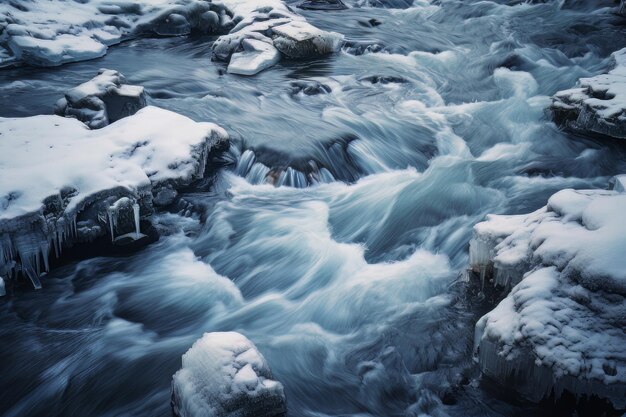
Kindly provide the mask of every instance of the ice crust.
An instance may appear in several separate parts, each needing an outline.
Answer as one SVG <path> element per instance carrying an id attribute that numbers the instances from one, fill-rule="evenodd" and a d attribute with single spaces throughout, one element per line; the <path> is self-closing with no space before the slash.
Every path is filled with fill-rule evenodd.
<path id="1" fill-rule="evenodd" d="M 123 75 L 113 70 L 101 69 L 96 77 L 66 92 L 64 97 L 55 104 L 55 113 L 62 116 L 74 117 L 83 122 L 92 129 L 101 128 L 117 120 L 135 113 L 147 105 L 143 86 L 128 85 Z"/>
<path id="2" fill-rule="evenodd" d="M 609 401 L 617 408 L 626 408 L 626 292 L 626 223 L 623 218 L 626 211 L 626 194 L 623 187 L 626 176 L 618 176 L 613 181 L 613 190 L 563 190 L 552 196 L 546 206 L 530 214 L 509 216 L 491 215 L 486 221 L 475 225 L 475 236 L 471 243 L 470 262 L 473 268 L 500 284 L 514 286 L 508 295 L 490 312 L 477 322 L 475 342 L 477 358 L 484 373 L 504 384 L 511 385 L 530 400 L 538 401 L 553 394 L 559 398 L 565 389 L 577 395 L 596 395 Z M 498 277 L 503 269 L 509 275 L 508 281 Z"/>
<path id="3" fill-rule="evenodd" d="M 78 2 L 70 0 L 26 0 L 18 2 L 0 2 L 0 67 L 14 64 L 25 63 L 38 66 L 56 66 L 71 62 L 92 59 L 105 55 L 108 46 L 141 36 L 174 36 L 185 35 L 195 32 L 224 34 L 214 43 L 214 55 L 219 59 L 230 62 L 229 72 L 244 75 L 252 75 L 275 64 L 281 57 L 300 58 L 331 53 L 339 48 L 343 38 L 340 34 L 321 30 L 309 24 L 280 0 L 225 0 L 221 1 L 189 0 L 146 0 L 132 1 L 86 0 Z"/>
<path id="4" fill-rule="evenodd" d="M 172 407 L 176 417 L 271 417 L 284 416 L 286 412 L 286 403 L 282 384 L 274 379 L 267 362 L 251 341 L 241 334 L 233 332 L 214 332 L 205 334 L 182 356 L 182 368 L 173 376 L 172 391 Z"/>
<path id="5" fill-rule="evenodd" d="M 549 110 L 555 122 L 561 126 L 577 131 L 596 133 L 620 139 L 626 139 L 626 47 L 612 54 L 613 69 L 607 73 L 588 78 L 579 79 L 578 87 L 558 92 L 553 97 Z"/>
<path id="6" fill-rule="evenodd" d="M 149 106 L 102 129 L 90 130 L 79 120 L 50 115 L 21 118 L 0 118 L 0 277 L 11 278 L 20 270 L 30 278 L 35 288 L 40 288 L 39 274 L 48 268 L 48 255 L 53 250 L 58 257 L 64 245 L 77 241 L 90 241 L 109 232 L 114 235 L 125 232 L 137 232 L 139 215 L 146 215 L 152 211 L 153 197 L 165 191 L 171 192 L 204 175 L 208 153 L 229 139 L 225 131 L 212 123 L 197 123 L 186 117 L 163 109 Z M 131 230 L 117 230 L 116 225 L 121 210 L 126 210 Z"/>

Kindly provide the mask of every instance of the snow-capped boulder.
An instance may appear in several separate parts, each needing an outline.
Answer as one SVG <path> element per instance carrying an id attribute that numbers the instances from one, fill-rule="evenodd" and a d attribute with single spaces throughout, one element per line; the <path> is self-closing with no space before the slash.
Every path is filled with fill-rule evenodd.
<path id="1" fill-rule="evenodd" d="M 228 12 L 222 4 L 203 0 L 144 0 L 132 1 L 88 0 L 77 1 L 69 0 L 48 0 L 44 1 L 25 0 L 0 2 L 0 67 L 13 64 L 25 63 L 38 66 L 53 66 L 100 57 L 106 54 L 107 47 L 135 37 L 148 35 L 169 36 L 185 35 L 195 31 L 206 33 L 216 33 L 227 32 L 233 25 L 223 23 L 231 21 Z"/>
<path id="2" fill-rule="evenodd" d="M 232 55 L 227 71 L 231 73 L 243 75 L 253 75 L 276 64 L 280 59 L 280 52 L 269 42 L 251 38 L 242 40 L 243 50 Z"/>
<path id="3" fill-rule="evenodd" d="M 624 176 L 615 178 L 613 190 L 563 190 L 552 196 L 545 207 L 526 215 L 504 216 L 489 216 L 485 222 L 476 225 L 470 258 L 471 265 L 488 280 L 492 275 L 497 283 L 515 285 L 508 295 L 490 312 L 481 318 L 476 326 L 476 354 L 483 373 L 534 401 L 538 401 L 553 394 L 557 399 L 566 390 L 578 396 L 597 396 L 608 401 L 617 409 L 626 407 L 626 302 L 626 223 L 623 218 L 626 211 L 626 194 L 623 189 Z"/>
<path id="4" fill-rule="evenodd" d="M 334 32 L 323 31 L 307 23 L 303 17 L 296 14 L 280 0 L 264 0 L 260 1 L 238 0 L 224 0 L 223 4 L 233 13 L 233 20 L 236 24 L 229 33 L 218 38 L 213 46 L 213 52 L 216 59 L 230 62 L 228 71 L 240 74 L 241 62 L 245 57 L 245 75 L 252 75 L 274 64 L 275 56 L 284 56 L 290 58 L 303 58 L 327 54 L 338 50 L 343 40 L 343 36 Z M 262 52 L 251 53 L 250 40 L 254 40 L 257 47 L 263 47 Z M 235 68 L 229 68 L 234 64 Z"/>
<path id="5" fill-rule="evenodd" d="M 62 116 L 74 117 L 83 122 L 92 129 L 101 128 L 120 119 L 134 114 L 140 109 L 146 106 L 146 98 L 143 87 L 125 84 L 125 78 L 118 72 L 113 70 L 101 69 L 96 77 L 66 92 L 63 98 L 58 101 L 55 106 L 55 113 Z"/>
<path id="6" fill-rule="evenodd" d="M 286 415 L 286 403 L 282 384 L 274 379 L 267 362 L 251 341 L 241 334 L 233 332 L 205 333 L 182 357 L 182 368 L 173 376 L 172 391 L 172 408 L 176 417 L 277 417 Z"/>
<path id="7" fill-rule="evenodd" d="M 601 134 L 620 139 L 626 139 L 626 47 L 612 54 L 613 68 L 608 73 L 589 78 L 583 78 L 579 80 L 578 87 L 558 92 L 553 97 L 549 110 L 554 120 L 559 126 L 582 132 Z"/>
<path id="8" fill-rule="evenodd" d="M 224 146 L 228 138 L 224 130 L 211 123 L 197 123 L 186 117 L 166 110 L 148 106 L 130 116 L 97 130 L 90 130 L 77 119 L 48 115 L 20 118 L 0 118 L 0 276 L 10 278 L 20 271 L 30 278 L 35 288 L 40 287 L 39 278 L 40 272 L 48 269 L 48 255 L 53 250 L 58 257 L 64 245 L 79 241 L 88 241 L 110 233 L 112 240 L 126 233 L 139 233 L 138 218 L 152 213 L 153 196 L 170 193 L 204 175 L 208 154 Z"/>

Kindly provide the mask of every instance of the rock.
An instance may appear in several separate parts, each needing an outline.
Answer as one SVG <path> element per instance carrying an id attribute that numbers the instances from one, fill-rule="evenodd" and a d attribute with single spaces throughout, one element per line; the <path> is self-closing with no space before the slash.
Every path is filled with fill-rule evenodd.
<path id="1" fill-rule="evenodd" d="M 608 73 L 589 78 L 580 79 L 578 87 L 556 93 L 552 98 L 552 104 L 548 110 L 557 125 L 561 127 L 584 133 L 600 134 L 620 139 L 626 139 L 626 48 L 612 54 L 613 68 Z"/>
<path id="2" fill-rule="evenodd" d="M 342 0 L 304 0 L 295 6 L 302 9 L 313 10 L 343 10 L 348 8 Z"/>
<path id="3" fill-rule="evenodd" d="M 619 14 L 626 17 L 626 0 L 621 0 L 620 6 L 619 7 L 618 14 Z"/>
<path id="4" fill-rule="evenodd" d="M 291 82 L 291 94 L 296 95 L 302 93 L 309 96 L 321 94 L 326 94 L 331 92 L 331 88 L 327 85 L 316 81 L 308 80 L 300 80 L 298 81 Z"/>
<path id="5" fill-rule="evenodd" d="M 101 69 L 96 77 L 66 92 L 64 98 L 59 100 L 55 106 L 55 113 L 62 116 L 74 117 L 83 122 L 91 129 L 101 128 L 120 119 L 134 114 L 140 109 L 146 106 L 146 97 L 143 87 L 125 84 L 125 80 L 122 74 L 113 70 Z"/>
<path id="6" fill-rule="evenodd" d="M 476 355 L 483 373 L 503 385 L 513 389 L 532 401 L 539 401 L 553 394 L 557 400 L 566 390 L 577 396 L 596 396 L 620 410 L 626 407 L 626 336 L 626 225 L 622 218 L 626 208 L 626 194 L 623 190 L 624 177 L 614 179 L 614 190 L 563 190 L 552 196 L 546 206 L 531 214 L 511 216 L 489 216 L 486 221 L 475 226 L 475 236 L 471 244 L 470 262 L 486 279 L 493 278 L 495 283 L 512 286 L 512 290 L 495 308 L 477 322 L 475 339 Z"/>
<path id="7" fill-rule="evenodd" d="M 267 362 L 251 341 L 241 334 L 233 332 L 205 333 L 182 357 L 182 368 L 173 376 L 172 389 L 172 406 L 175 417 L 276 417 L 286 415 L 286 403 L 282 384 L 274 379 Z"/>
<path id="8" fill-rule="evenodd" d="M 253 75 L 276 64 L 280 59 L 280 52 L 270 43 L 254 39 L 244 39 L 242 42 L 243 50 L 232 55 L 227 72 L 242 75 Z"/>
<path id="9" fill-rule="evenodd" d="M 139 219 L 151 214 L 153 196 L 161 194 L 165 188 L 174 190 L 186 186 L 204 175 L 209 154 L 225 146 L 228 137 L 224 130 L 211 123 L 197 123 L 181 115 L 165 110 L 148 106 L 133 115 L 97 130 L 90 130 L 78 120 L 50 115 L 21 118 L 0 118 L 0 275 L 8 279 L 14 278 L 19 272 L 31 279 L 35 288 L 40 288 L 39 276 L 42 271 L 49 269 L 48 259 L 51 252 L 60 257 L 63 247 L 78 241 L 92 240 L 109 233 L 114 240 L 121 235 L 141 232 L 136 226 Z"/>
<path id="10" fill-rule="evenodd" d="M 304 21 L 295 21 L 281 25 L 272 28 L 274 46 L 285 55 L 292 58 L 300 58 L 313 57 L 328 54 L 336 51 L 339 47 L 343 38 L 339 35 L 335 33 L 322 31 Z"/>
<path id="11" fill-rule="evenodd" d="M 186 17 L 180 14 L 176 13 L 171 13 L 166 17 L 162 20 L 157 23 L 153 30 L 157 34 L 161 36 L 175 36 L 186 35 L 191 33 L 191 26 Z"/>

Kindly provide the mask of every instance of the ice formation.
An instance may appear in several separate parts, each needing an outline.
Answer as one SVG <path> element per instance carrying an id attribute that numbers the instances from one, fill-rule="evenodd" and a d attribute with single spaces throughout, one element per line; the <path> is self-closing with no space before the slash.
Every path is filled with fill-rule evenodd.
<path id="1" fill-rule="evenodd" d="M 241 334 L 233 332 L 215 332 L 205 334 L 182 356 L 182 368 L 173 376 L 172 391 L 172 407 L 176 417 L 271 417 L 284 416 L 286 412 L 286 404 L 282 384 L 274 379 L 267 362 L 251 341 Z"/>
<path id="2" fill-rule="evenodd" d="M 251 1 L 247 0 L 225 0 L 224 4 L 233 14 L 233 20 L 236 24 L 229 33 L 218 38 L 213 46 L 214 56 L 218 59 L 230 62 L 228 72 L 249 75 L 257 73 L 275 63 L 281 55 L 291 58 L 301 58 L 322 55 L 336 51 L 340 46 L 343 40 L 343 36 L 334 32 L 323 31 L 307 23 L 303 17 L 294 13 L 280 0 Z"/>
<path id="3" fill-rule="evenodd" d="M 626 209 L 625 176 L 619 176 L 613 180 L 613 190 L 563 190 L 552 196 L 546 206 L 530 214 L 509 216 L 491 215 L 486 221 L 475 226 L 475 236 L 471 244 L 470 259 L 473 268 L 495 278 L 496 283 L 515 286 L 496 308 L 481 318 L 476 326 L 476 352 L 483 373 L 506 385 L 512 386 L 529 399 L 538 401 L 553 394 L 557 399 L 566 390 L 576 395 L 594 395 L 607 400 L 617 408 L 626 408 L 626 334 L 626 222 L 622 219 Z"/>
<path id="4" fill-rule="evenodd" d="M 152 211 L 153 199 L 166 192 L 170 197 L 177 189 L 204 175 L 209 152 L 224 145 L 228 137 L 224 130 L 212 123 L 197 123 L 186 117 L 166 110 L 150 106 L 99 130 L 90 130 L 78 120 L 49 115 L 20 118 L 0 118 L 0 276 L 10 278 L 20 271 L 30 278 L 35 288 L 40 288 L 39 274 L 48 268 L 48 256 L 53 249 L 57 257 L 65 244 L 77 241 L 89 241 L 109 233 L 115 238 L 124 233 L 139 233 L 139 216 L 148 214 Z M 126 219 L 126 227 L 122 227 L 122 219 Z"/>
<path id="5" fill-rule="evenodd" d="M 74 117 L 83 122 L 92 129 L 101 128 L 121 118 L 135 114 L 139 110 L 147 105 L 143 86 L 125 85 L 125 78 L 118 72 L 113 70 L 101 69 L 96 77 L 66 92 L 64 97 L 55 104 L 55 113 L 62 116 Z"/>
<path id="6" fill-rule="evenodd" d="M 553 118 L 558 125 L 577 131 L 588 132 L 606 135 L 621 139 L 626 139 L 626 47 L 612 54 L 613 68 L 608 73 L 589 78 L 580 78 L 578 87 L 558 92 L 553 97 L 549 110 Z"/>
<path id="7" fill-rule="evenodd" d="M 112 2 L 108 0 L 86 0 L 78 2 L 69 0 L 50 0 L 43 2 L 38 1 L 8 2 L 0 3 L 0 67 L 22 63 L 39 66 L 57 66 L 65 63 L 96 58 L 106 54 L 107 47 L 140 36 L 173 36 L 186 35 L 193 32 L 225 34 L 214 43 L 215 56 L 220 59 L 230 61 L 229 72 L 245 75 L 254 74 L 276 63 L 281 55 L 298 58 L 329 53 L 339 48 L 343 36 L 336 33 L 323 31 L 308 24 L 303 17 L 296 14 L 280 0 L 227 0 L 214 2 L 202 0 L 143 0 L 132 2 Z"/>

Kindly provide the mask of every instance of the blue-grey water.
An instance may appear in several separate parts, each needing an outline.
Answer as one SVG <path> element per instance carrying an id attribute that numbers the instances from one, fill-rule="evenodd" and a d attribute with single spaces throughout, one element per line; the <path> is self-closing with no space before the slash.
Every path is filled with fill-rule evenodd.
<path id="1" fill-rule="evenodd" d="M 225 127 L 234 142 L 210 191 L 200 188 L 182 196 L 194 214 L 159 212 L 153 221 L 162 233 L 160 241 L 129 257 L 99 257 L 66 264 L 44 277 L 41 291 L 23 291 L 0 300 L 0 416 L 169 416 L 170 376 L 180 367 L 180 357 L 205 331 L 240 331 L 256 344 L 285 388 L 290 416 L 540 416 L 545 411 L 480 384 L 470 353 L 476 313 L 456 283 L 466 265 L 472 226 L 488 213 L 521 213 L 540 208 L 551 194 L 563 188 L 604 188 L 611 175 L 626 172 L 626 149 L 619 143 L 560 132 L 543 113 L 552 93 L 573 86 L 577 79 L 607 71 L 610 53 L 625 46 L 624 19 L 601 8 L 615 6 L 612 0 L 519 1 L 419 0 L 413 2 L 382 0 L 343 11 L 301 11 L 313 25 L 345 34 L 351 46 L 332 56 L 301 62 L 284 62 L 251 78 L 226 74 L 224 64 L 210 61 L 212 37 L 189 37 L 134 40 L 111 48 L 104 58 L 51 69 L 20 68 L 0 71 L 0 117 L 48 114 L 64 91 L 94 76 L 100 67 L 120 70 L 131 83 L 145 86 L 152 104 Z M 269 169 L 275 178 L 291 167 L 291 178 L 278 187 L 259 181 Z M 326 86 L 311 96 L 297 89 L 303 83 Z"/>

